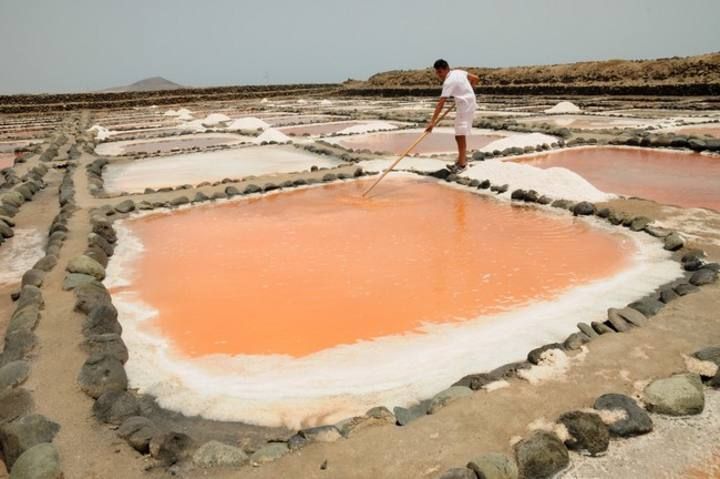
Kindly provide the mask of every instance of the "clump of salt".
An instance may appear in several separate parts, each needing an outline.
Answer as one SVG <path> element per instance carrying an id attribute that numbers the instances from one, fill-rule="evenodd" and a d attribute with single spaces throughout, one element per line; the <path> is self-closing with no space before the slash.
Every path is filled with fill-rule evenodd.
<path id="1" fill-rule="evenodd" d="M 264 130 L 270 127 L 270 125 L 264 121 L 258 118 L 254 117 L 244 117 L 233 120 L 227 127 L 230 130 L 251 130 L 262 129 Z"/>
<path id="2" fill-rule="evenodd" d="M 544 111 L 544 112 L 549 114 L 566 113 L 580 113 L 582 110 L 576 105 L 571 102 L 567 101 L 562 101 L 557 104 L 551 108 Z"/>
<path id="3" fill-rule="evenodd" d="M 291 141 L 291 138 L 279 131 L 271 128 L 269 128 L 259 136 L 255 140 L 256 143 L 260 144 L 264 142 L 269 142 L 286 143 Z"/>

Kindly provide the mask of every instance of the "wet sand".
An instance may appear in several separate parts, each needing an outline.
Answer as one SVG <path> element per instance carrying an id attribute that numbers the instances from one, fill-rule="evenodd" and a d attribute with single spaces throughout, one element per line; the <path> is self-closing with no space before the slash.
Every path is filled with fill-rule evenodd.
<path id="1" fill-rule="evenodd" d="M 372 200 L 358 199 L 368 182 L 354 182 L 298 191 L 222 206 L 194 208 L 170 215 L 154 216 L 131 222 L 131 228 L 144 244 L 142 259 L 137 262 L 132 287 L 142 300 L 160 312 L 154 323 L 184 353 L 192 357 L 210 354 L 283 354 L 301 356 L 336 346 L 414 330 L 426 323 L 455 321 L 508 310 L 535 300 L 550 298 L 571 287 L 615 273 L 624 267 L 634 247 L 630 241 L 565 217 L 555 217 L 539 211 L 518 208 L 425 181 L 393 178 L 380 186 Z M 589 261 L 589 251 L 597 261 Z"/>
<path id="2" fill-rule="evenodd" d="M 646 198 L 662 203 L 688 207 L 697 207 L 710 208 L 720 212 L 720 158 L 691 153 L 682 153 L 630 148 L 599 148 L 572 149 L 515 160 L 541 168 L 563 167 L 578 173 L 600 190 L 611 193 Z"/>
<path id="3" fill-rule="evenodd" d="M 345 138 L 338 142 L 341 146 L 358 150 L 366 149 L 396 154 L 401 154 L 416 141 L 423 132 L 398 132 L 396 133 L 376 133 Z M 411 152 L 423 154 L 455 152 L 457 148 L 453 133 L 435 132 L 428 136 L 417 146 Z M 476 150 L 504 137 L 496 135 L 472 135 L 467 138 L 467 150 Z"/>
<path id="4" fill-rule="evenodd" d="M 12 167 L 14 163 L 15 155 L 14 153 L 0 153 L 0 169 L 9 168 L 7 167 Z"/>

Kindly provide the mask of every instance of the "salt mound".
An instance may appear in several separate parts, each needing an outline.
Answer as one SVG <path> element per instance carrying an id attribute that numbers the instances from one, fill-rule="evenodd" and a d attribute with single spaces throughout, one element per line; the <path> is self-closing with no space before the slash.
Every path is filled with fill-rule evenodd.
<path id="1" fill-rule="evenodd" d="M 208 115 L 202 120 L 202 124 L 210 126 L 213 126 L 223 122 L 231 121 L 231 118 L 224 114 L 217 113 L 213 113 Z"/>
<path id="2" fill-rule="evenodd" d="M 562 101 L 557 104 L 553 107 L 544 111 L 544 112 L 549 114 L 558 113 L 580 113 L 582 110 L 577 106 L 571 102 L 567 101 Z"/>
<path id="3" fill-rule="evenodd" d="M 550 144 L 557 141 L 557 138 L 552 136 L 539 133 L 532 133 L 528 134 L 515 134 L 499 140 L 490 143 L 481 149 L 480 151 L 489 152 L 496 150 L 502 151 L 506 149 L 515 147 L 522 148 L 529 146 L 535 147 L 545 143 Z"/>
<path id="4" fill-rule="evenodd" d="M 179 114 L 176 110 L 170 109 L 166 111 L 162 114 L 165 116 L 171 117 L 178 116 Z"/>
<path id="5" fill-rule="evenodd" d="M 332 105 L 333 103 L 332 101 L 325 99 L 321 101 L 320 100 L 320 105 Z"/>
<path id="6" fill-rule="evenodd" d="M 375 121 L 371 122 L 365 123 L 359 125 L 355 125 L 344 129 L 337 132 L 339 134 L 359 134 L 366 133 L 374 131 L 381 131 L 394 130 L 398 128 L 396 125 L 387 122 L 381 121 Z"/>
<path id="7" fill-rule="evenodd" d="M 298 102 L 296 103 L 301 104 L 306 104 L 308 100 L 300 99 L 296 101 Z"/>
<path id="8" fill-rule="evenodd" d="M 206 127 L 215 126 L 231 120 L 228 116 L 223 114 L 214 113 L 206 116 L 205 118 L 196 120 L 188 121 L 176 127 L 185 130 L 189 130 L 197 132 L 201 132 L 205 131 Z M 185 114 L 183 118 L 188 118 L 187 114 Z M 188 117 L 192 120 L 192 116 Z"/>
<path id="9" fill-rule="evenodd" d="M 599 190 L 581 176 L 567 169 L 558 167 L 543 169 L 521 163 L 495 160 L 476 163 L 462 175 L 481 181 L 487 179 L 492 183 L 497 185 L 510 184 L 510 190 L 504 195 L 509 195 L 515 189 L 532 189 L 556 199 L 565 199 L 576 201 L 602 202 L 614 198 L 615 196 Z"/>
<path id="10" fill-rule="evenodd" d="M 97 124 L 95 124 L 90 128 L 86 131 L 93 132 L 94 132 L 97 139 L 100 140 L 104 140 L 108 138 L 112 134 L 110 130 Z"/>
<path id="11" fill-rule="evenodd" d="M 253 130 L 262 129 L 264 130 L 270 127 L 270 125 L 262 120 L 255 117 L 242 117 L 234 120 L 227 128 L 231 130 Z"/>
<path id="12" fill-rule="evenodd" d="M 263 142 L 272 142 L 283 143 L 290 142 L 291 138 L 276 129 L 268 128 L 267 130 L 255 139 L 255 142 L 259 144 Z"/>
<path id="13" fill-rule="evenodd" d="M 263 98 L 261 101 L 261 103 L 268 103 L 269 100 L 267 98 Z"/>

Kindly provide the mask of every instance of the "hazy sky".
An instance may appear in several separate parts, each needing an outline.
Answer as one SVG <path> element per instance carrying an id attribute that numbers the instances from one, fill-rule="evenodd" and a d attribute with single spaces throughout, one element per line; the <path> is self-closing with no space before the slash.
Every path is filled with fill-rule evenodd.
<path id="1" fill-rule="evenodd" d="M 351 78 L 363 79 L 382 70 L 428 67 L 439 56 L 455 65 L 502 66 L 569 62 L 596 59 L 683 56 L 720 50 L 720 0 L 281 0 L 0 0 L 0 93 L 86 91 L 127 84 L 151 76 L 162 76 L 179 83 L 193 86 L 306 82 L 336 82 Z"/>

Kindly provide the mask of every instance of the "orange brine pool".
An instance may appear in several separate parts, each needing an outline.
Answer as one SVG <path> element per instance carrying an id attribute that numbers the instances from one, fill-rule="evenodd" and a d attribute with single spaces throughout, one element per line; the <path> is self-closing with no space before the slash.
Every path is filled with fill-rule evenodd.
<path id="1" fill-rule="evenodd" d="M 517 160 L 541 168 L 561 167 L 569 169 L 579 174 L 599 189 L 611 193 L 641 197 L 664 203 L 687 207 L 703 207 L 720 211 L 720 158 L 691 153 L 672 152 L 635 148 L 610 148 L 597 147 L 564 150 Z"/>
<path id="2" fill-rule="evenodd" d="M 416 141 L 423 132 L 382 132 L 344 138 L 338 142 L 342 147 L 358 150 L 367 149 L 373 151 L 401 154 Z M 412 153 L 428 154 L 453 152 L 457 150 L 454 133 L 439 132 L 435 131 L 413 149 Z M 484 147 L 492 142 L 504 138 L 497 135 L 469 135 L 467 139 L 467 150 L 476 150 Z"/>
<path id="3" fill-rule="evenodd" d="M 552 298 L 571 287 L 613 275 L 625 266 L 636 247 L 631 240 L 569 217 L 511 205 L 421 179 L 389 177 L 378 186 L 370 199 L 359 199 L 369 181 L 346 182 L 219 205 L 211 205 L 131 220 L 125 226 L 144 243 L 144 253 L 134 261 L 131 290 L 159 312 L 152 327 L 171 340 L 181 353 L 194 357 L 211 354 L 284 354 L 299 357 L 339 345 L 412 331 L 427 323 L 450 322 L 511 309 L 536 300 Z"/>

